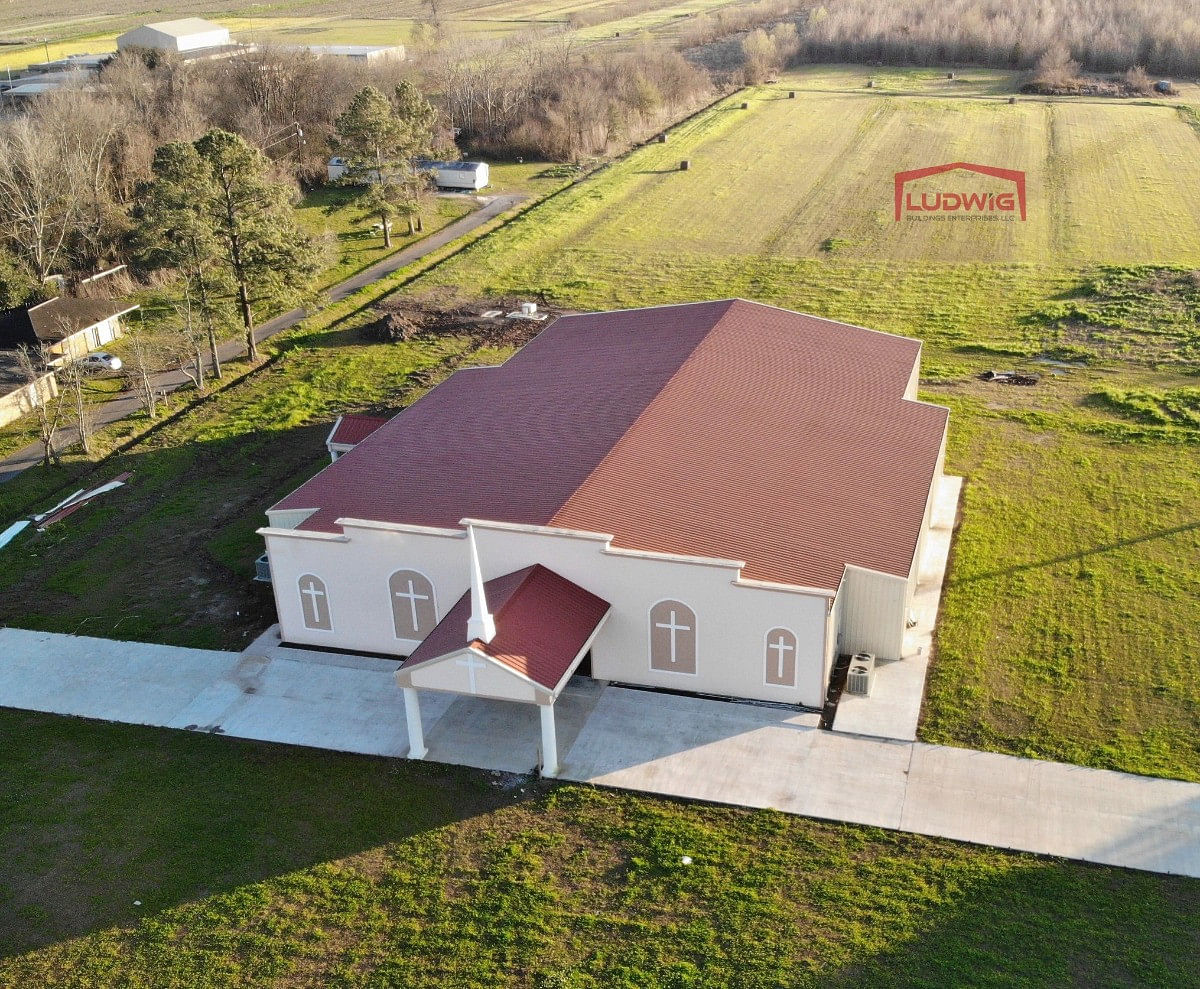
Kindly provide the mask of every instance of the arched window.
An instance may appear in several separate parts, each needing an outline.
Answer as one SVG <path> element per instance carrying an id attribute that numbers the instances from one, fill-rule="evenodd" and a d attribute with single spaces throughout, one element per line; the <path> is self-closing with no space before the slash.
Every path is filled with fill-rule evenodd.
<path id="1" fill-rule="evenodd" d="M 765 684 L 794 687 L 796 682 L 797 637 L 791 630 L 780 627 L 770 629 L 765 638 Z"/>
<path id="2" fill-rule="evenodd" d="M 675 600 L 663 600 L 651 607 L 649 618 L 650 666 L 652 670 L 696 674 L 697 658 L 697 639 L 695 613 L 687 606 Z"/>
<path id="3" fill-rule="evenodd" d="M 322 579 L 312 574 L 304 574 L 299 578 L 298 587 L 304 626 L 309 629 L 332 631 L 331 614 L 329 600 L 325 583 Z"/>
<path id="4" fill-rule="evenodd" d="M 437 612 L 432 582 L 416 570 L 398 570 L 389 577 L 389 590 L 396 638 L 405 639 L 422 639 L 437 625 Z"/>

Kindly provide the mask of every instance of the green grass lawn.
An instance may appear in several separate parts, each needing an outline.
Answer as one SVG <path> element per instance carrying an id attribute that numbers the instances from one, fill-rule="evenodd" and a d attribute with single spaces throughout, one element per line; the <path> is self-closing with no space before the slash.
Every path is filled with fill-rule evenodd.
<path id="1" fill-rule="evenodd" d="M 476 205 L 466 198 L 437 198 L 424 219 L 424 230 L 409 235 L 406 222 L 393 222 L 392 248 L 385 248 L 382 232 L 373 230 L 372 225 L 378 222 L 377 218 L 368 216 L 354 203 L 354 190 L 336 186 L 326 186 L 307 192 L 297 213 L 300 224 L 311 236 L 329 245 L 333 261 L 323 272 L 317 286 L 318 290 L 328 288 L 468 214 Z"/>
<path id="2" fill-rule="evenodd" d="M 1003 853 L 944 841 L 754 811 L 699 805 L 442 767 L 0 710 L 0 984 L 15 986 L 240 987 L 262 986 L 421 987 L 661 987 L 1189 985 L 1196 971 L 1200 882 Z"/>

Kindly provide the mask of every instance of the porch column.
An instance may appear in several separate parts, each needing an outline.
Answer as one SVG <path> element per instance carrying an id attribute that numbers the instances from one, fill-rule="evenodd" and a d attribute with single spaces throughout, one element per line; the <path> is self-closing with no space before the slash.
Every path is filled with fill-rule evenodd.
<path id="1" fill-rule="evenodd" d="M 408 757 L 414 759 L 423 759 L 428 751 L 424 743 L 423 732 L 418 694 L 414 688 L 404 686 L 403 690 L 409 745 Z"/>
<path id="2" fill-rule="evenodd" d="M 556 737 L 556 730 L 554 708 L 553 701 L 551 703 L 539 706 L 541 726 L 542 752 L 542 776 L 553 777 L 557 776 L 560 770 Z"/>

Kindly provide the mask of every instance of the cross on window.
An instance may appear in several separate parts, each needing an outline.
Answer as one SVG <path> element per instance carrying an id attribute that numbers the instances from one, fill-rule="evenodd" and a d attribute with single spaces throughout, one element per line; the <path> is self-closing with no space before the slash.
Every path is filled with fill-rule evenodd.
<path id="1" fill-rule="evenodd" d="M 487 664 L 484 661 L 473 655 L 470 655 L 465 658 L 456 660 L 456 665 L 465 667 L 468 672 L 470 693 L 474 695 L 477 691 L 476 680 L 476 670 L 485 669 Z"/>
<path id="2" fill-rule="evenodd" d="M 300 577 L 299 583 L 304 623 L 305 627 L 323 630 L 329 630 L 331 626 L 327 592 L 323 581 L 311 574 Z"/>
<path id="3" fill-rule="evenodd" d="M 393 592 L 397 598 L 407 599 L 411 613 L 412 632 L 417 633 L 420 629 L 417 608 L 417 602 L 430 600 L 430 596 L 418 593 L 412 579 L 406 580 L 407 590 Z"/>
<path id="4" fill-rule="evenodd" d="M 421 639 L 430 633 L 437 622 L 435 591 L 431 581 L 419 571 L 410 569 L 401 569 L 392 573 L 387 582 L 395 634 L 398 639 Z"/>
<path id="5" fill-rule="evenodd" d="M 670 616 L 668 623 L 656 622 L 656 627 L 668 630 L 670 638 L 670 662 L 674 665 L 677 661 L 677 632 L 691 631 L 691 627 L 683 624 L 677 624 L 676 612 L 672 609 L 669 614 Z"/>
<path id="6" fill-rule="evenodd" d="M 777 676 L 780 681 L 784 680 L 785 673 L 784 669 L 786 654 L 794 651 L 794 646 L 788 644 L 787 638 L 781 631 L 774 643 L 769 644 L 768 648 L 776 653 L 777 667 Z"/>

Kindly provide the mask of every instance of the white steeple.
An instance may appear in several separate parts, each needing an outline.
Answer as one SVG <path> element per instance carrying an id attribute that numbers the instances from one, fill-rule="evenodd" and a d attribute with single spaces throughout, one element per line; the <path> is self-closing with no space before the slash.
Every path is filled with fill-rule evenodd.
<path id="1" fill-rule="evenodd" d="M 473 527 L 468 525 L 467 529 L 471 566 L 471 612 L 467 628 L 468 641 L 480 640 L 486 643 L 492 640 L 496 633 L 494 618 L 488 611 L 480 563 Z"/>

